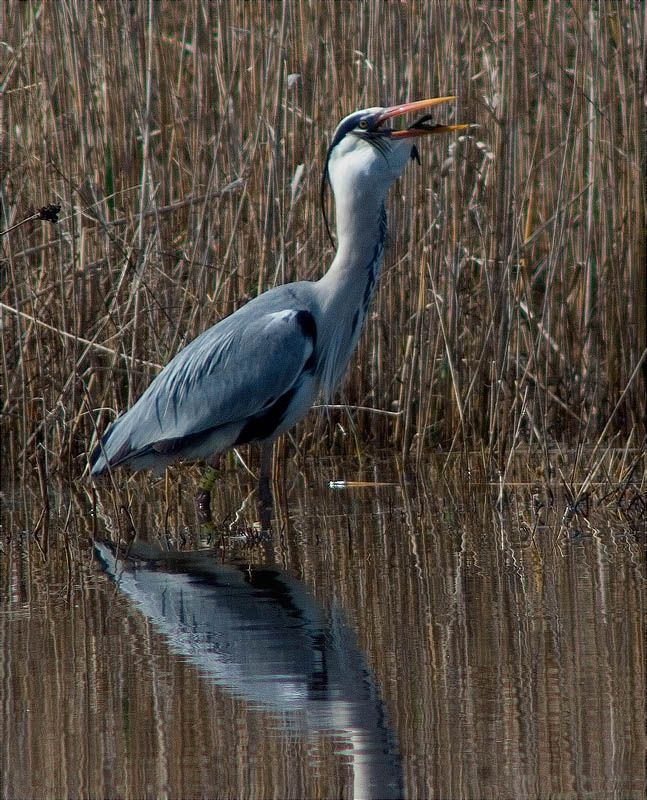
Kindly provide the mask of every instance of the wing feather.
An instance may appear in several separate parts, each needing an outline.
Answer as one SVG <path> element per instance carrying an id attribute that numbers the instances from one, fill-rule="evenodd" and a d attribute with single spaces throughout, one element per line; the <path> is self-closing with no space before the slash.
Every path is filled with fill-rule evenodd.
<path id="1" fill-rule="evenodd" d="M 100 452 L 93 456 L 92 474 L 99 474 L 108 466 L 127 462 L 138 454 L 153 449 L 164 453 L 165 445 L 222 426 L 247 420 L 262 411 L 292 388 L 313 355 L 316 337 L 313 317 L 308 308 L 295 308 L 295 297 L 281 296 L 276 289 L 275 303 L 265 303 L 263 312 L 254 300 L 203 333 L 178 353 L 154 380 L 135 404 L 114 422 L 103 438 Z"/>

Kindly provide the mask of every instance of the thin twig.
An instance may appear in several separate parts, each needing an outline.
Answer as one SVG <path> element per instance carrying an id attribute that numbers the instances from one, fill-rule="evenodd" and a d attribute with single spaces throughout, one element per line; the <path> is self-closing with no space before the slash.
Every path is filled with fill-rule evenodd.
<path id="1" fill-rule="evenodd" d="M 36 324 L 74 342 L 83 344 L 95 350 L 115 356 L 124 360 L 132 365 L 138 365 L 150 367 L 156 370 L 162 369 L 161 365 L 148 361 L 127 355 L 92 341 L 57 328 L 33 316 L 0 302 L 0 309 L 4 310 Z"/>

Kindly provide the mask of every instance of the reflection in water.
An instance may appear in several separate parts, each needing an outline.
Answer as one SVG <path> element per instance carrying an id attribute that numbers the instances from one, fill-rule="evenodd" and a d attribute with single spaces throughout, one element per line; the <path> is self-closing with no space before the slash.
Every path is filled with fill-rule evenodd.
<path id="1" fill-rule="evenodd" d="M 117 585 L 99 568 L 91 542 L 97 536 L 128 534 L 128 522 L 119 516 L 121 497 L 107 497 L 105 518 L 93 517 L 92 506 L 55 475 L 50 481 L 49 536 L 44 531 L 39 483 L 4 488 L 0 537 L 0 798 L 121 797 L 205 797 L 308 800 L 351 797 L 353 779 L 369 782 L 382 761 L 389 776 L 397 774 L 396 738 L 407 798 L 484 798 L 642 800 L 645 796 L 646 604 L 644 478 L 636 473 L 634 484 L 592 486 L 590 503 L 565 519 L 568 500 L 555 485 L 527 483 L 528 464 L 523 462 L 504 487 L 490 478 L 480 460 L 459 459 L 453 468 L 426 463 L 415 476 L 399 475 L 395 465 L 333 461 L 308 465 L 307 478 L 288 464 L 280 489 L 275 543 L 277 567 L 244 569 L 177 555 L 155 565 L 145 559 L 124 569 Z M 198 546 L 190 474 L 168 484 L 132 480 L 129 507 L 137 530 L 169 551 Z M 246 480 L 238 470 L 219 484 L 213 508 L 236 508 Z M 374 488 L 328 490 L 332 478 L 398 483 Z M 376 686 L 380 689 L 394 738 L 386 730 Z M 249 526 L 255 511 L 243 508 L 240 515 Z M 224 596 L 216 614 L 208 597 Z"/>
<path id="2" fill-rule="evenodd" d="M 348 626 L 337 611 L 328 616 L 301 582 L 276 566 L 255 566 L 218 563 L 213 553 L 199 552 L 146 554 L 146 560 L 117 559 L 110 545 L 98 542 L 94 547 L 106 572 L 115 580 L 120 591 L 129 598 L 163 636 L 173 651 L 199 668 L 201 672 L 246 701 L 278 715 L 284 725 L 313 732 L 326 731 L 333 735 L 352 766 L 354 798 L 397 798 L 403 795 L 400 761 L 373 678 Z"/>

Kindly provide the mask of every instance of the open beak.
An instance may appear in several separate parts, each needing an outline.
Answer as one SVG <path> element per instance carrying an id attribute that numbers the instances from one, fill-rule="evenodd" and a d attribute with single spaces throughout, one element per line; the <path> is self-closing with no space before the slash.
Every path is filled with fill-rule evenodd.
<path id="1" fill-rule="evenodd" d="M 429 134 L 445 133 L 458 130 L 462 130 L 470 126 L 466 124 L 438 125 L 429 123 L 430 114 L 425 114 L 405 130 L 390 130 L 391 138 L 409 138 Z M 378 121 L 380 125 L 388 120 L 406 113 L 423 112 L 438 105 L 455 100 L 454 95 L 436 98 L 426 99 L 402 104 L 385 109 Z"/>

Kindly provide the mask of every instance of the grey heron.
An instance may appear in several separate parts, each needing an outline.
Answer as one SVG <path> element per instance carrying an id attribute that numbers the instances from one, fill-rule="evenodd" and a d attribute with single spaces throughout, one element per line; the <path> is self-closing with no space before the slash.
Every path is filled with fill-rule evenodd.
<path id="1" fill-rule="evenodd" d="M 271 507 L 270 479 L 272 446 L 275 439 L 302 419 L 320 394 L 329 399 L 343 377 L 361 332 L 380 271 L 387 229 L 385 206 L 387 191 L 403 171 L 409 159 L 419 157 L 414 140 L 426 134 L 458 130 L 465 125 L 430 125 L 428 109 L 455 98 L 441 97 L 386 107 L 372 107 L 348 114 L 336 128 L 326 156 L 322 182 L 322 201 L 327 180 L 335 196 L 337 251 L 331 265 L 319 280 L 287 283 L 264 292 L 204 332 L 177 353 L 134 404 L 111 424 L 90 456 L 91 476 L 96 477 L 114 468 L 127 465 L 134 470 L 150 468 L 158 472 L 177 460 L 203 460 L 214 468 L 222 452 L 248 442 L 262 443 L 258 498 Z M 390 127 L 390 121 L 406 113 L 426 112 L 410 126 L 399 131 Z M 215 477 L 213 469 L 202 486 L 199 501 L 210 515 L 208 499 Z"/>

